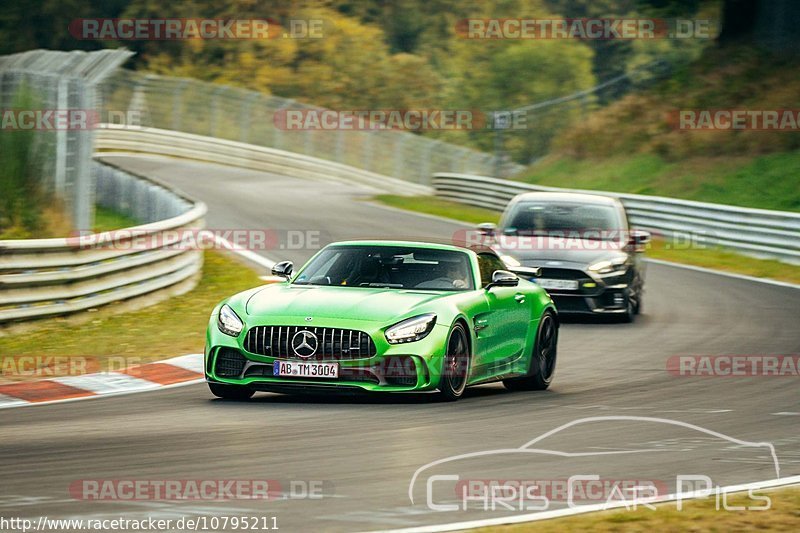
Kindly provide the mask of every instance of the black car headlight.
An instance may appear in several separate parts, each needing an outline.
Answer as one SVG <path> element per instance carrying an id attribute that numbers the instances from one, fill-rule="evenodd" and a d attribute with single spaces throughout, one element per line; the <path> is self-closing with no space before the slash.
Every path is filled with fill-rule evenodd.
<path id="1" fill-rule="evenodd" d="M 404 320 L 388 328 L 385 333 L 386 340 L 391 344 L 396 344 L 421 340 L 431 332 L 436 322 L 436 314 L 424 314 Z"/>
<path id="2" fill-rule="evenodd" d="M 597 262 L 588 267 L 588 271 L 592 274 L 602 277 L 620 276 L 625 274 L 628 271 L 627 258 L 622 257 L 616 259 Z"/>
<path id="3" fill-rule="evenodd" d="M 240 334 L 243 328 L 243 322 L 229 305 L 225 304 L 220 309 L 218 316 L 218 329 L 223 333 L 227 335 L 236 337 Z"/>

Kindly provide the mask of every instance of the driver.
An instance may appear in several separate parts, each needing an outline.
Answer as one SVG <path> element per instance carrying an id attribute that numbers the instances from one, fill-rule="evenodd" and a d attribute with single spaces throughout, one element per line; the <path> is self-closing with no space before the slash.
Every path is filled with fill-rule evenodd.
<path id="1" fill-rule="evenodd" d="M 462 262 L 446 262 L 444 271 L 440 277 L 417 284 L 415 288 L 430 289 L 462 289 L 468 287 L 467 274 Z"/>

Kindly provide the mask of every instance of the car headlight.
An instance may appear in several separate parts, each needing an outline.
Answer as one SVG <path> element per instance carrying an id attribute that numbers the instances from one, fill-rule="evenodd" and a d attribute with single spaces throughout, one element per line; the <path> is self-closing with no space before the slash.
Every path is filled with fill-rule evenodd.
<path id="1" fill-rule="evenodd" d="M 617 259 L 601 261 L 588 267 L 589 271 L 600 276 L 617 276 L 625 274 L 628 268 L 626 262 L 628 258 L 622 257 Z"/>
<path id="2" fill-rule="evenodd" d="M 417 341 L 427 336 L 432 330 L 436 322 L 436 314 L 425 314 L 419 316 L 404 320 L 387 329 L 385 333 L 385 337 L 390 344 L 396 344 Z"/>
<path id="3" fill-rule="evenodd" d="M 521 264 L 518 260 L 511 256 L 507 255 L 501 255 L 500 258 L 508 267 L 517 267 L 521 266 Z"/>
<path id="4" fill-rule="evenodd" d="M 234 337 L 239 335 L 243 328 L 243 323 L 242 321 L 229 305 L 225 304 L 221 308 L 218 315 L 218 329 L 223 333 Z"/>

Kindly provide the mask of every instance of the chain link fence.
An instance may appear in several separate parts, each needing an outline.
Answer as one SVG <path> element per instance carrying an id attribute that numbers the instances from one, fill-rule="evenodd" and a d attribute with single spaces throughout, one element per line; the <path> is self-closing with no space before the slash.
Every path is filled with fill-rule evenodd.
<path id="1" fill-rule="evenodd" d="M 34 134 L 32 161 L 38 166 L 35 170 L 45 191 L 64 202 L 75 229 L 90 229 L 93 223 L 95 189 L 91 163 L 93 135 L 91 122 L 83 127 L 73 124 L 57 125 L 55 117 L 67 111 L 87 112 L 85 117 L 92 121 L 99 102 L 95 89 L 96 85 L 131 56 L 132 52 L 120 49 L 91 52 L 74 51 L 68 52 L 36 50 L 0 57 L 0 109 L 4 110 L 2 135 L 18 135 L 26 131 Z"/>
<path id="2" fill-rule="evenodd" d="M 319 110 L 323 109 L 292 100 L 243 89 L 193 80 L 152 75 L 121 69 L 100 86 L 104 108 L 109 116 L 122 111 L 124 116 L 138 118 L 141 126 L 172 130 L 230 140 L 299 153 L 348 165 L 380 174 L 426 185 L 430 184 L 431 176 L 437 172 L 493 173 L 499 169 L 504 176 L 521 170 L 520 165 L 496 160 L 494 155 L 403 131 L 381 130 L 363 131 L 343 130 L 289 130 L 275 127 L 275 115 L 282 110 Z"/>

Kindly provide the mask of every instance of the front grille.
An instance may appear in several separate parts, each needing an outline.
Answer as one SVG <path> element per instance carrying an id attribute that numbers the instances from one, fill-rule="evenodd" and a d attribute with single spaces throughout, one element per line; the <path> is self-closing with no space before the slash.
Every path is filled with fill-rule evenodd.
<path id="1" fill-rule="evenodd" d="M 328 383 L 335 383 L 340 381 L 359 382 L 377 384 L 380 382 L 377 376 L 371 372 L 365 369 L 357 369 L 339 368 L 339 379 L 318 379 L 317 381 Z M 248 367 L 244 377 L 274 377 L 272 365 L 255 364 Z M 278 379 L 290 381 L 315 380 L 315 378 L 286 376 L 282 376 Z"/>
<path id="2" fill-rule="evenodd" d="M 236 377 L 240 376 L 245 367 L 246 359 L 238 350 L 227 348 L 220 348 L 217 353 L 215 364 L 215 372 L 218 377 Z"/>
<path id="3" fill-rule="evenodd" d="M 585 298 L 577 296 L 563 296 L 553 295 L 553 300 L 559 313 L 584 313 L 591 312 L 591 308 L 588 306 Z"/>
<path id="4" fill-rule="evenodd" d="M 370 335 L 361 331 L 336 328 L 293 326 L 255 326 L 248 331 L 244 341 L 244 349 L 251 353 L 270 356 L 280 358 L 313 361 L 351 360 L 372 357 L 378 352 Z M 308 331 L 314 334 L 317 340 L 317 349 L 310 357 L 299 357 L 292 348 L 292 340 L 299 331 Z"/>
<path id="5" fill-rule="evenodd" d="M 551 279 L 578 280 L 585 280 L 592 279 L 586 273 L 580 270 L 573 269 L 557 268 L 542 267 L 542 272 L 541 277 Z"/>

